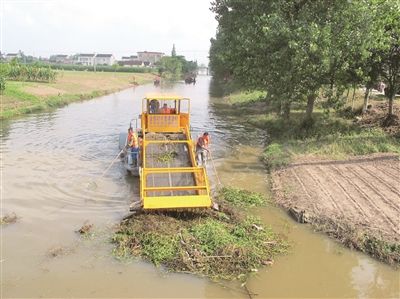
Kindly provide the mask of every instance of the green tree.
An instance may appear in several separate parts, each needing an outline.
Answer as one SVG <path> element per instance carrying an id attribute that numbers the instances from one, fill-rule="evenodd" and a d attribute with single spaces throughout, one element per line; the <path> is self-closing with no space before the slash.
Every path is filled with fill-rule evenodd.
<path id="1" fill-rule="evenodd" d="M 380 73 L 387 85 L 385 93 L 389 101 L 388 118 L 393 117 L 393 107 L 395 96 L 400 90 L 400 12 L 400 2 L 396 0 L 387 0 L 385 1 L 378 1 L 379 7 L 379 16 L 378 21 L 381 29 L 382 29 L 381 33 L 378 37 L 380 43 L 377 48 L 377 53 L 380 59 Z"/>
<path id="2" fill-rule="evenodd" d="M 360 63 L 370 55 L 367 48 L 369 32 L 369 0 L 356 1 L 338 0 L 334 1 L 324 0 L 274 0 L 270 1 L 254 0 L 245 1 L 229 0 L 217 0 L 212 3 L 212 9 L 216 14 L 216 18 L 219 24 L 215 40 L 211 40 L 210 57 L 210 65 L 214 74 L 228 75 L 239 81 L 246 87 L 267 90 L 268 99 L 279 102 L 284 116 L 289 117 L 290 105 L 294 102 L 306 102 L 306 121 L 311 121 L 315 101 L 322 89 L 327 90 L 328 104 L 336 104 L 343 88 L 351 82 L 357 83 L 363 78 Z"/>
<path id="3" fill-rule="evenodd" d="M 184 56 L 178 55 L 174 56 L 166 56 L 162 57 L 158 64 L 158 71 L 160 75 L 165 79 L 172 81 L 176 81 L 181 79 L 185 76 L 189 75 L 193 76 L 196 72 L 198 66 L 196 61 L 187 61 Z"/>
<path id="4" fill-rule="evenodd" d="M 173 46 L 171 53 L 171 56 L 174 57 L 176 56 L 176 52 L 175 45 L 174 43 Z"/>
<path id="5" fill-rule="evenodd" d="M 175 57 L 163 56 L 160 61 L 159 72 L 161 76 L 165 79 L 172 81 L 175 81 L 180 79 L 182 75 L 182 66 L 183 68 L 182 62 L 179 58 Z"/>

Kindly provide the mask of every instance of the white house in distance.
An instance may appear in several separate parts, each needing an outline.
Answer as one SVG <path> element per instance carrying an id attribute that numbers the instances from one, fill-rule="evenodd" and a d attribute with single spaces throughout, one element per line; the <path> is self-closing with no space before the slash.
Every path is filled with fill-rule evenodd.
<path id="1" fill-rule="evenodd" d="M 118 60 L 118 64 L 121 66 L 126 67 L 141 67 L 145 66 L 144 62 L 136 60 L 121 60 L 119 62 Z"/>
<path id="2" fill-rule="evenodd" d="M 146 51 L 142 52 L 137 52 L 138 56 L 138 60 L 145 62 L 149 62 L 152 64 L 153 64 L 159 61 L 165 54 L 161 52 L 151 52 Z"/>
<path id="3" fill-rule="evenodd" d="M 78 64 L 89 66 L 93 66 L 94 62 L 95 54 L 77 54 L 75 57 L 75 63 Z"/>
<path id="4" fill-rule="evenodd" d="M 96 54 L 95 58 L 94 58 L 96 66 L 97 65 L 108 65 L 110 66 L 114 64 L 115 62 L 115 56 L 114 58 L 113 54 Z"/>
<path id="5" fill-rule="evenodd" d="M 20 58 L 22 57 L 20 53 L 10 53 L 6 54 L 4 58 L 5 58 L 6 61 L 10 61 L 14 58 Z"/>
<path id="6" fill-rule="evenodd" d="M 133 55 L 129 56 L 122 56 L 121 61 L 138 61 L 138 56 L 136 55 Z"/>
<path id="7" fill-rule="evenodd" d="M 70 57 L 67 55 L 62 54 L 59 54 L 55 55 L 51 55 L 49 61 L 53 63 L 66 64 L 70 64 L 72 62 Z"/>

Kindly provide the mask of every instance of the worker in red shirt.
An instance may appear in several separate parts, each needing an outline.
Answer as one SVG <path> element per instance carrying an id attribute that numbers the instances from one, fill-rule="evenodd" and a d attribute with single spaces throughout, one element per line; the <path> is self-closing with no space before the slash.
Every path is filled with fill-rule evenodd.
<path id="1" fill-rule="evenodd" d="M 198 138 L 196 145 L 196 151 L 197 161 L 199 166 L 204 166 L 206 165 L 207 155 L 208 151 L 209 153 L 208 147 L 210 143 L 210 136 L 208 132 L 204 132 L 203 135 Z"/>
<path id="2" fill-rule="evenodd" d="M 132 138 L 133 133 L 133 129 L 130 127 L 128 130 L 127 140 L 126 145 L 129 145 Z"/>
<path id="3" fill-rule="evenodd" d="M 133 164 L 136 168 L 139 164 L 138 165 L 139 155 L 139 142 L 137 134 L 130 127 L 130 135 L 128 135 L 128 152 L 130 155 L 130 160 L 128 157 L 128 162 L 129 164 Z"/>
<path id="4" fill-rule="evenodd" d="M 164 114 L 170 114 L 171 112 L 171 110 L 165 102 L 163 106 L 161 109 L 161 113 Z"/>

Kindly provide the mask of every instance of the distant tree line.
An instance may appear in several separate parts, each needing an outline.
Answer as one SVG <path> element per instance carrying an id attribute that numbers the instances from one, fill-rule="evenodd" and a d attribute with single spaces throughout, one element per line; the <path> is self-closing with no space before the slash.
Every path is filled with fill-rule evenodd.
<path id="1" fill-rule="evenodd" d="M 186 60 L 184 56 L 180 55 L 176 55 L 175 45 L 174 44 L 171 52 L 171 56 L 163 56 L 160 60 L 156 65 L 158 68 L 159 75 L 165 79 L 172 81 L 176 81 L 182 79 L 186 77 L 191 76 L 191 77 L 196 76 L 198 65 L 196 61 L 190 61 Z"/>
<path id="2" fill-rule="evenodd" d="M 124 67 L 120 66 L 117 64 L 111 65 L 113 66 L 103 65 L 96 65 L 96 67 L 92 66 L 79 65 L 57 64 L 47 64 L 51 67 L 49 68 L 60 70 L 83 71 L 88 71 L 93 72 L 91 71 L 108 72 L 116 72 L 139 73 L 150 73 L 155 72 L 158 70 L 156 68 L 142 67 Z"/>
<path id="3" fill-rule="evenodd" d="M 386 85 L 386 95 L 389 101 L 388 115 L 392 117 L 395 95 L 400 89 L 400 0 L 359 0 L 355 1 L 343 0 L 250 0 L 246 1 L 230 0 L 213 0 L 211 9 L 216 15 L 218 26 L 216 38 L 211 40 L 210 57 L 210 67 L 215 79 L 240 82 L 241 86 L 251 89 L 259 89 L 267 91 L 267 99 L 277 102 L 281 108 L 282 115 L 288 119 L 292 103 L 306 103 L 306 121 L 312 121 L 314 103 L 318 97 L 324 97 L 326 107 L 340 107 L 343 103 L 344 90 L 361 85 L 366 87 L 364 110 L 366 109 L 371 88 L 382 80 Z"/>

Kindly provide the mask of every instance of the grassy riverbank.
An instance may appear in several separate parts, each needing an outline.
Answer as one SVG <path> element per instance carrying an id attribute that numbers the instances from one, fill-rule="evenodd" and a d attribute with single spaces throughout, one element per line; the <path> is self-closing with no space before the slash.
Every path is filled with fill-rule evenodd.
<path id="1" fill-rule="evenodd" d="M 371 107 L 366 115 L 362 116 L 345 107 L 342 111 L 326 114 L 320 107 L 316 107 L 313 124 L 304 125 L 304 106 L 292 109 L 289 120 L 285 120 L 277 114 L 274 106 L 263 101 L 258 92 L 248 92 L 225 98 L 227 102 L 244 116 L 244 121 L 255 127 L 266 130 L 268 137 L 268 144 L 262 157 L 267 167 L 271 172 L 273 200 L 286 209 L 299 222 L 311 224 L 315 230 L 326 233 L 348 247 L 357 249 L 385 262 L 398 265 L 400 261 L 400 235 L 392 228 L 398 217 L 396 178 L 399 171 L 400 138 L 399 125 L 383 126 L 388 104 L 380 95 L 375 97 L 370 101 Z M 357 111 L 362 103 L 360 92 L 354 103 L 354 111 Z M 395 114 L 400 117 L 400 106 L 395 104 Z"/>
<path id="2" fill-rule="evenodd" d="M 209 277 L 213 279 L 245 280 L 249 273 L 258 271 L 257 269 L 265 265 L 271 265 L 275 256 L 284 253 L 288 248 L 287 243 L 270 228 L 263 225 L 260 220 L 246 212 L 246 207 L 261 205 L 265 204 L 265 198 L 258 194 L 232 188 L 223 188 L 219 194 L 217 201 L 221 211 L 206 210 L 195 212 L 165 212 L 136 215 L 121 222 L 120 226 L 113 238 L 115 245 L 114 255 L 119 258 L 140 257 L 157 265 L 161 265 L 170 271 L 192 273 Z"/>
<path id="3" fill-rule="evenodd" d="M 53 107 L 59 107 L 72 102 L 89 99 L 121 90 L 137 84 L 144 84 L 152 81 L 154 75 L 147 73 L 117 73 L 101 72 L 59 71 L 55 82 L 48 83 L 42 82 L 31 82 L 7 81 L 5 90 L 1 98 L 1 107 L 0 119 L 4 119 L 36 111 L 44 110 Z"/>
<path id="4" fill-rule="evenodd" d="M 315 109 L 313 125 L 305 126 L 303 120 L 305 115 L 303 109 L 292 109 L 289 120 L 284 119 L 276 113 L 272 104 L 263 103 L 263 92 L 252 92 L 238 93 L 227 97 L 227 102 L 237 107 L 241 111 L 245 111 L 243 120 L 257 128 L 266 130 L 269 136 L 268 145 L 264 154 L 264 159 L 269 169 L 273 170 L 287 165 L 293 161 L 312 158 L 337 160 L 355 156 L 376 153 L 385 153 L 390 152 L 400 154 L 400 141 L 398 128 L 396 125 L 388 128 L 381 127 L 380 123 L 386 111 L 386 101 L 379 96 L 375 97 L 371 102 L 371 112 L 363 118 L 356 119 L 353 115 L 345 116 L 343 112 L 331 112 L 328 116 L 320 107 Z M 361 105 L 361 93 L 355 98 L 354 111 L 358 111 Z M 395 105 L 395 111 L 400 117 L 400 105 Z"/>

